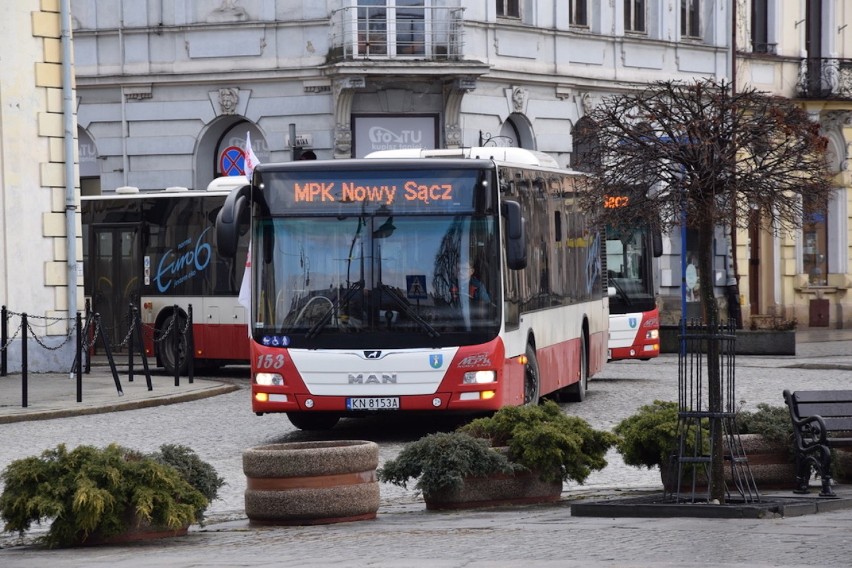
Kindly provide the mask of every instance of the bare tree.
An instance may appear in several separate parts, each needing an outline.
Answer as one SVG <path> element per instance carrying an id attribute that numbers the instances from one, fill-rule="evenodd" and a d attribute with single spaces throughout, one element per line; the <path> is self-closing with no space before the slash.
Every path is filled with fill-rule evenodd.
<path id="1" fill-rule="evenodd" d="M 588 191 L 581 197 L 583 208 L 602 224 L 627 227 L 647 225 L 667 230 L 680 226 L 695 230 L 698 238 L 698 274 L 711 274 L 714 228 L 732 226 L 745 228 L 754 211 L 759 211 L 764 229 L 779 231 L 801 226 L 805 212 L 824 209 L 833 190 L 826 159 L 827 139 L 820 134 L 819 124 L 811 121 L 807 113 L 792 101 L 746 88 L 733 94 L 729 82 L 701 79 L 690 82 L 669 81 L 654 83 L 640 91 L 608 97 L 587 116 L 593 123 L 580 142 L 586 149 L 582 169 L 591 172 Z M 723 459 L 724 453 L 722 433 L 718 430 L 711 441 L 711 497 L 724 503 Z M 722 412 L 722 392 L 718 357 L 707 355 L 708 411 Z M 704 323 L 715 328 L 721 320 L 712 285 L 699 288 Z M 620 198 L 621 207 L 601 207 L 615 196 Z"/>

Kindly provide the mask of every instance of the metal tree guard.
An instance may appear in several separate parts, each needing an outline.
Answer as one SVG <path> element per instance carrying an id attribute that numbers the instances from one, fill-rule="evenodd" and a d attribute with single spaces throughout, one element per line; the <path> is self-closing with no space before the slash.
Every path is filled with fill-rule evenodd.
<path id="1" fill-rule="evenodd" d="M 732 486 L 743 502 L 750 503 L 760 502 L 760 497 L 743 448 L 736 424 L 735 369 L 736 321 L 730 321 L 715 328 L 702 323 L 681 321 L 681 327 L 678 374 L 678 447 L 669 465 L 669 479 L 675 481 L 665 488 L 666 496 L 675 502 L 709 502 L 712 484 L 711 451 L 714 434 L 721 429 L 724 447 L 725 468 L 730 468 L 730 479 L 725 488 L 726 500 L 731 498 Z M 717 357 L 720 377 L 722 409 L 717 412 L 710 412 L 708 381 L 705 375 L 708 368 L 707 364 L 710 357 Z"/>

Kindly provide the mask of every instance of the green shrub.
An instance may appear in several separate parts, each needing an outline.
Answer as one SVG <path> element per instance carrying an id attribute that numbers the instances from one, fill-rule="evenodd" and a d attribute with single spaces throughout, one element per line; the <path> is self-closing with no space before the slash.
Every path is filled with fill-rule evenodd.
<path id="1" fill-rule="evenodd" d="M 616 444 L 617 439 L 612 433 L 595 430 L 583 419 L 565 414 L 555 402 L 547 400 L 542 404 L 502 408 L 490 417 L 479 418 L 461 427 L 460 431 L 468 433 L 476 437 L 488 439 L 493 447 L 509 446 L 509 459 L 531 470 L 540 471 L 542 481 L 573 480 L 582 485 L 593 470 L 603 469 L 607 464 L 604 458 L 607 451 Z"/>
<path id="2" fill-rule="evenodd" d="M 151 454 L 152 458 L 159 462 L 170 466 L 177 470 L 185 480 L 202 494 L 210 503 L 218 497 L 218 491 L 225 483 L 224 478 L 220 477 L 213 466 L 203 460 L 189 447 L 182 445 L 163 444 L 158 452 Z M 203 524 L 205 505 L 196 511 L 196 516 L 199 523 Z"/>
<path id="3" fill-rule="evenodd" d="M 785 406 L 773 406 L 766 403 L 758 403 L 756 411 L 740 411 L 737 415 L 737 427 L 740 434 L 758 434 L 764 437 L 771 443 L 789 447 L 792 453 L 793 445 L 793 429 L 789 409 Z"/>
<path id="4" fill-rule="evenodd" d="M 677 449 L 678 439 L 678 404 L 675 402 L 655 400 L 652 404 L 644 405 L 634 414 L 624 419 L 615 426 L 614 431 L 619 438 L 616 446 L 625 463 L 633 466 L 650 468 L 668 463 L 669 457 Z"/>
<path id="5" fill-rule="evenodd" d="M 406 445 L 396 458 L 387 462 L 378 472 L 379 480 L 405 487 L 409 479 L 418 479 L 416 487 L 426 495 L 433 494 L 442 489 L 460 489 L 465 477 L 483 477 L 497 473 L 509 473 L 531 470 L 537 471 L 543 481 L 575 480 L 582 485 L 592 470 L 603 469 L 607 463 L 604 457 L 608 449 L 615 445 L 617 438 L 611 433 L 594 430 L 582 419 L 565 415 L 555 402 L 548 401 L 538 406 L 503 407 L 491 416 L 477 419 L 451 433 L 432 434 Z M 503 447 L 507 448 L 506 453 L 499 451 Z"/>
<path id="6" fill-rule="evenodd" d="M 93 535 L 105 538 L 126 532 L 135 518 L 173 531 L 202 520 L 200 515 L 208 505 L 209 499 L 186 479 L 179 470 L 164 461 L 181 455 L 195 462 L 195 454 L 180 448 L 162 449 L 159 459 L 113 444 L 101 449 L 84 445 L 69 451 L 63 443 L 55 448 L 44 452 L 38 457 L 29 457 L 13 461 L 0 474 L 5 486 L 0 498 L 0 516 L 5 522 L 4 530 L 23 534 L 34 523 L 50 522 L 50 529 L 41 540 L 48 547 L 62 547 L 82 544 Z M 199 471 L 208 469 L 201 465 Z"/>
<path id="7" fill-rule="evenodd" d="M 406 487 L 409 479 L 417 479 L 415 488 L 427 496 L 443 490 L 457 490 L 461 488 L 465 477 L 480 477 L 500 472 L 511 473 L 524 469 L 517 465 L 510 463 L 505 455 L 495 451 L 485 441 L 460 432 L 430 434 L 405 446 L 395 459 L 390 460 L 376 472 L 380 481 Z"/>
<path id="8" fill-rule="evenodd" d="M 669 463 L 670 456 L 677 450 L 679 440 L 678 421 L 678 406 L 676 402 L 655 400 L 652 404 L 641 406 L 637 412 L 621 421 L 613 430 L 619 437 L 617 448 L 627 465 L 649 468 Z M 787 407 L 759 403 L 756 411 L 738 411 L 736 418 L 738 434 L 758 434 L 765 437 L 769 442 L 788 446 L 792 452 L 792 425 Z M 691 454 L 695 445 L 695 426 L 691 425 L 689 434 L 685 436 L 686 450 Z M 708 453 L 709 445 L 709 420 L 702 420 L 704 454 Z"/>

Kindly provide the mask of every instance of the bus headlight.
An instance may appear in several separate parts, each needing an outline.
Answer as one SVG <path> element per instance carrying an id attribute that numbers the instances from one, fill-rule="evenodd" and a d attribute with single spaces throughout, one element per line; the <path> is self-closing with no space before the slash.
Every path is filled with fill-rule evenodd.
<path id="1" fill-rule="evenodd" d="M 659 337 L 659 333 L 657 329 L 655 329 L 647 332 L 646 333 L 646 339 L 653 340 L 651 339 L 656 339 Z"/>
<path id="2" fill-rule="evenodd" d="M 481 371 L 465 372 L 463 380 L 464 384 L 475 384 L 492 383 L 496 381 L 496 372 L 492 370 L 485 371 Z"/>
<path id="3" fill-rule="evenodd" d="M 277 373 L 272 373 L 260 372 L 255 375 L 255 383 L 259 385 L 270 386 L 280 386 L 284 384 L 284 379 L 282 375 Z"/>

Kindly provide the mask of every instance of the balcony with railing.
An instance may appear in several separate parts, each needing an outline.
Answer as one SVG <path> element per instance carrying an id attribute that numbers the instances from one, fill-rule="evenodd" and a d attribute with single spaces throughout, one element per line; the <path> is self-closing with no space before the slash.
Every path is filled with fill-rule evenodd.
<path id="1" fill-rule="evenodd" d="M 824 58 L 808 58 L 801 60 L 799 73 L 798 88 L 799 97 L 806 99 L 852 100 L 852 59 Z"/>
<path id="2" fill-rule="evenodd" d="M 333 63 L 344 61 L 382 59 L 420 59 L 440 61 L 458 61 L 462 59 L 464 42 L 463 9 L 458 7 L 388 6 L 354 6 L 336 10 L 332 15 L 332 34 L 329 61 Z"/>

